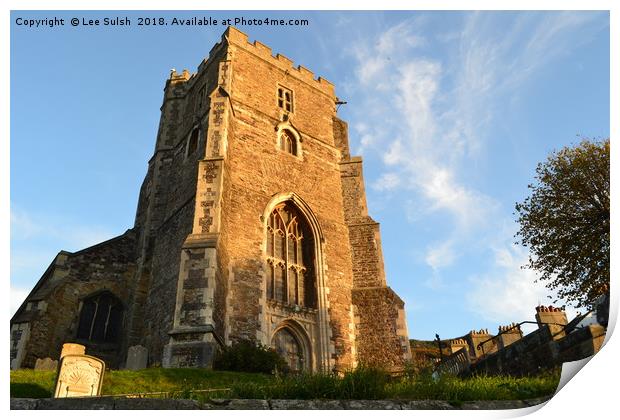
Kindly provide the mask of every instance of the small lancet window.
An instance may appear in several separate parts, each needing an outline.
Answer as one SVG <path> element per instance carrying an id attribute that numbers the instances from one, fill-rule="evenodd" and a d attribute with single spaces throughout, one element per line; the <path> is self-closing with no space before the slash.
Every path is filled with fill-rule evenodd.
<path id="1" fill-rule="evenodd" d="M 292 91 L 283 87 L 278 87 L 278 107 L 287 112 L 293 112 L 293 95 Z"/>
<path id="2" fill-rule="evenodd" d="M 190 156 L 194 152 L 196 151 L 198 144 L 198 140 L 200 131 L 201 130 L 197 127 L 192 130 L 192 131 L 188 140 L 187 147 L 187 151 L 186 156 Z"/>
<path id="3" fill-rule="evenodd" d="M 205 96 L 206 89 L 206 85 L 202 85 L 198 93 L 197 106 L 197 111 L 201 111 L 203 108 Z"/>
<path id="4" fill-rule="evenodd" d="M 282 130 L 280 138 L 280 148 L 284 151 L 296 156 L 297 154 L 297 140 L 290 131 L 286 130 Z"/>

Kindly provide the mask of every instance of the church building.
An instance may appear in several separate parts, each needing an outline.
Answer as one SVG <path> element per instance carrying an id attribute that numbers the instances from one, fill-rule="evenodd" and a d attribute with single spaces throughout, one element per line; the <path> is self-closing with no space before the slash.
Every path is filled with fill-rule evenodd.
<path id="1" fill-rule="evenodd" d="M 398 372 L 411 357 L 403 300 L 386 284 L 379 226 L 368 214 L 360 156 L 350 156 L 347 124 L 337 117 L 334 85 L 284 57 L 257 41 L 249 44 L 247 35 L 230 26 L 194 73 L 172 71 L 165 85 L 159 127 L 154 149 L 139 196 L 134 226 L 120 236 L 76 252 L 60 251 L 11 320 L 11 368 L 33 367 L 38 358 L 58 358 L 63 342 L 84 343 L 88 353 L 104 360 L 110 368 L 123 368 L 129 346 L 146 346 L 149 366 L 178 367 L 210 367 L 219 348 L 245 339 L 272 347 L 285 358 L 293 371 L 344 371 L 360 364 L 378 366 Z"/>

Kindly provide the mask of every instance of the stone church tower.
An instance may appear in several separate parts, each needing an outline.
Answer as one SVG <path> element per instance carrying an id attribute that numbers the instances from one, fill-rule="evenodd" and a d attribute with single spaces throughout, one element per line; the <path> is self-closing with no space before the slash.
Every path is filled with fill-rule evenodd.
<path id="1" fill-rule="evenodd" d="M 386 285 L 378 223 L 368 216 L 360 157 L 350 157 L 346 124 L 336 116 L 334 85 L 286 59 L 259 42 L 249 43 L 246 35 L 231 26 L 194 73 L 173 71 L 165 86 L 157 141 L 140 194 L 134 227 L 121 236 L 78 252 L 60 252 L 11 321 L 11 367 L 33 366 L 37 358 L 57 358 L 63 341 L 85 343 L 90 354 L 103 358 L 112 367 L 122 367 L 128 347 L 140 344 L 149 350 L 149 364 L 167 367 L 210 366 L 217 348 L 246 338 L 275 348 L 294 370 L 343 371 L 362 363 L 399 371 L 410 356 L 403 301 Z"/>

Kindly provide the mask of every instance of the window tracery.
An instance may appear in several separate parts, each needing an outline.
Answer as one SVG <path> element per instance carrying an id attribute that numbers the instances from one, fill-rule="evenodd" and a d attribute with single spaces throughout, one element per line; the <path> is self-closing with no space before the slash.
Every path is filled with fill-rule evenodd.
<path id="1" fill-rule="evenodd" d="M 267 225 L 267 260 L 268 264 L 267 283 L 267 298 L 288 305 L 296 305 L 302 307 L 315 308 L 316 302 L 316 293 L 313 263 L 313 238 L 302 215 L 290 203 L 282 203 L 271 212 Z"/>

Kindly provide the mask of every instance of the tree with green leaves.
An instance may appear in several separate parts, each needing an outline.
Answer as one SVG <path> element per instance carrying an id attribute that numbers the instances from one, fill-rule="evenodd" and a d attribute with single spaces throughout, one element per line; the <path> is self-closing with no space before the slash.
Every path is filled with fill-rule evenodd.
<path id="1" fill-rule="evenodd" d="M 536 169 L 535 183 L 528 185 L 531 195 L 522 202 L 516 204 L 516 214 L 520 228 L 516 236 L 520 244 L 530 249 L 529 261 L 524 267 L 537 271 L 548 288 L 557 291 L 557 298 L 581 307 L 591 305 L 595 299 L 608 290 L 610 274 L 610 140 L 592 141 L 585 139 L 576 147 L 566 147 L 550 155 L 545 162 L 539 163 Z"/>

